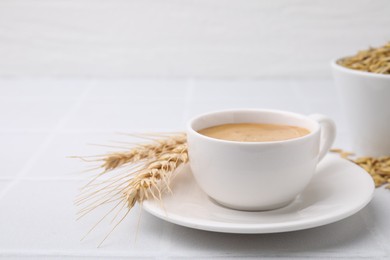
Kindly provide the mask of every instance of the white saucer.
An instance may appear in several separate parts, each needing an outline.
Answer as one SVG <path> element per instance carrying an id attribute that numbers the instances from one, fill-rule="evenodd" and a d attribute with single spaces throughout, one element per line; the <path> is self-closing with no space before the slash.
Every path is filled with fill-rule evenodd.
<path id="1" fill-rule="evenodd" d="M 180 225 L 192 228 L 211 231 L 230 233 L 271 233 L 298 230 L 324 225 L 337 221 L 352 215 L 357 212 L 370 202 L 375 188 L 371 177 L 362 169 L 354 164 L 335 155 L 329 155 L 319 164 L 316 174 L 309 185 L 302 194 L 295 199 L 290 205 L 277 210 L 252 212 L 229 209 L 214 203 L 197 185 L 188 166 L 176 176 L 172 183 L 173 194 L 168 194 L 163 197 L 163 203 L 151 200 L 143 202 L 143 208 L 150 213 L 164 220 Z"/>

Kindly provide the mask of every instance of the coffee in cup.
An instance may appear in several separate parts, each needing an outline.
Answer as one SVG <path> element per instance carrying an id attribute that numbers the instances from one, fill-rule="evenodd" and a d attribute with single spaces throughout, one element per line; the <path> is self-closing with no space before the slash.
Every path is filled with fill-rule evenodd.
<path id="1" fill-rule="evenodd" d="M 301 137 L 306 135 L 310 133 L 310 131 L 304 128 L 295 126 L 285 125 L 271 124 L 249 123 L 237 123 L 233 124 L 223 124 L 202 129 L 197 132 L 201 134 L 210 137 L 223 140 L 242 142 L 263 142 L 280 141 L 292 139 Z"/>

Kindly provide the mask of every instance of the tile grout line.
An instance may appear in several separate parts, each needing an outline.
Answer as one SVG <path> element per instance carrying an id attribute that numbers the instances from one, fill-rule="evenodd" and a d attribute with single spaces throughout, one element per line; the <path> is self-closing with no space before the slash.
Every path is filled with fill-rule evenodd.
<path id="1" fill-rule="evenodd" d="M 54 128 L 52 128 L 49 134 L 43 142 L 39 146 L 36 151 L 27 161 L 25 165 L 19 172 L 15 178 L 0 192 L 0 199 L 2 199 L 8 192 L 13 187 L 22 180 L 22 179 L 29 171 L 37 160 L 47 148 L 51 143 L 56 136 L 59 131 L 68 121 L 81 106 L 83 101 L 84 101 L 89 93 L 93 89 L 93 85 L 87 87 L 78 98 L 76 102 L 68 111 L 58 122 Z"/>
<path id="2" fill-rule="evenodd" d="M 171 247 L 171 238 L 173 231 L 173 224 L 164 221 L 163 225 L 163 229 L 162 234 L 160 238 L 159 249 L 159 253 L 157 258 L 155 259 L 165 259 L 169 258 L 169 251 Z M 189 110 L 191 103 L 193 91 L 194 83 L 193 79 L 189 79 L 187 82 L 186 90 L 185 103 L 185 108 L 183 112 L 183 120 L 185 124 L 188 119 L 189 114 Z"/>
<path id="3" fill-rule="evenodd" d="M 5 257 L 3 256 L 10 257 L 19 257 L 23 258 L 28 257 L 39 257 L 43 258 L 50 257 L 62 257 L 93 257 L 97 258 L 99 257 L 110 258 L 115 258 L 138 257 L 137 253 L 127 253 L 123 252 L 117 253 L 112 253 L 109 251 L 98 252 L 91 250 L 86 250 L 82 252 L 78 250 L 57 250 L 53 249 L 49 250 L 45 249 L 36 249 L 24 251 L 13 249 L 8 250 L 0 249 L 0 258 Z M 155 254 L 153 252 L 149 253 L 149 252 L 144 256 L 154 258 Z"/>

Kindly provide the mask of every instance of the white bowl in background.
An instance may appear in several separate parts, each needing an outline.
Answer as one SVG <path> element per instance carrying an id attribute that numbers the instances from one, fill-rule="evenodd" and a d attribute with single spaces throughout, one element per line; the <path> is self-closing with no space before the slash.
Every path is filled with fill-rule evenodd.
<path id="1" fill-rule="evenodd" d="M 390 75 L 379 74 L 350 69 L 338 64 L 336 59 L 332 63 L 333 76 L 341 97 L 341 102 L 346 118 L 350 134 L 352 139 L 354 151 L 357 155 L 364 156 L 390 156 Z"/>

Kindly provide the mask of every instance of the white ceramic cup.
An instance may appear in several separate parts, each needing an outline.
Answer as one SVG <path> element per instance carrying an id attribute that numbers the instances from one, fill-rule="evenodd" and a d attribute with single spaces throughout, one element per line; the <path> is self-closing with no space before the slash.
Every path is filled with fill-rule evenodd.
<path id="1" fill-rule="evenodd" d="M 378 74 L 349 69 L 337 64 L 337 60 L 332 62 L 333 73 L 336 85 L 339 91 L 342 105 L 350 133 L 354 151 L 357 155 L 364 156 L 390 156 L 390 75 Z"/>
<path id="2" fill-rule="evenodd" d="M 269 210 L 279 208 L 288 205 L 307 186 L 313 175 L 319 161 L 326 155 L 334 140 L 336 132 L 334 122 L 325 116 L 319 115 L 305 116 L 289 112 L 273 110 L 244 110 L 228 110 L 209 113 L 198 116 L 188 122 L 187 131 L 187 136 L 190 162 L 190 166 L 196 181 L 202 190 L 210 197 L 220 204 L 230 208 L 241 210 Z M 196 131 L 209 127 L 229 123 L 258 123 L 291 125 L 306 128 L 311 132 L 307 135 L 290 140 L 267 142 L 239 142 L 222 140 L 208 137 Z"/>

